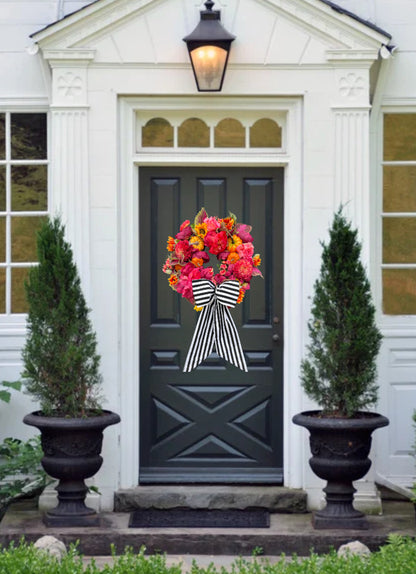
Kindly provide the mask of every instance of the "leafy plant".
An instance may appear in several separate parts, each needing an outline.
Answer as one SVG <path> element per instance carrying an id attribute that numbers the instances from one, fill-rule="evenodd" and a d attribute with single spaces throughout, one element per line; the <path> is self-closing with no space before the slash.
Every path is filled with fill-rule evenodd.
<path id="1" fill-rule="evenodd" d="M 40 442 L 40 436 L 24 441 L 14 438 L 9 437 L 4 439 L 0 446 L 0 520 L 6 511 L 9 504 L 15 499 L 25 495 L 30 496 L 37 492 L 41 492 L 51 480 L 41 467 L 41 459 L 43 455 Z M 0 384 L 7 389 L 21 390 L 21 381 L 14 382 L 3 382 Z M 0 390 L 0 399 L 9 404 L 11 398 L 11 394 L 9 390 Z"/>
<path id="2" fill-rule="evenodd" d="M 307 350 L 307 357 L 302 361 L 301 370 L 302 385 L 307 395 L 321 406 L 324 414 L 328 416 L 352 417 L 359 411 L 376 402 L 378 391 L 376 381 L 376 361 L 382 337 L 375 323 L 375 310 L 372 300 L 369 282 L 364 268 L 360 260 L 361 246 L 357 239 L 357 232 L 345 218 L 341 207 L 335 215 L 329 234 L 329 244 L 321 243 L 323 249 L 320 274 L 315 283 L 311 317 L 308 325 L 310 340 Z"/>
<path id="3" fill-rule="evenodd" d="M 4 402 L 9 403 L 11 398 L 11 392 L 7 389 L 21 390 L 21 386 L 22 386 L 20 381 L 16 381 L 12 382 L 2 381 L 0 384 L 3 388 L 4 389 L 0 389 L 0 399 Z"/>
<path id="4" fill-rule="evenodd" d="M 51 480 L 42 468 L 40 462 L 43 455 L 39 435 L 26 441 L 22 441 L 15 438 L 6 438 L 0 445 L 0 456 L 2 460 L 0 467 L 0 508 L 6 508 L 9 503 L 15 499 L 26 495 L 31 496 L 38 492 L 40 493 Z"/>
<path id="5" fill-rule="evenodd" d="M 59 217 L 45 219 L 37 235 L 37 250 L 39 265 L 32 267 L 25 285 L 26 295 L 29 307 L 28 320 L 28 334 L 23 352 L 24 371 L 22 376 L 25 381 L 27 391 L 40 402 L 42 414 L 48 416 L 84 417 L 91 411 L 99 409 L 99 399 L 98 392 L 101 382 L 99 370 L 100 359 L 96 349 L 96 337 L 89 318 L 89 312 L 81 287 L 79 275 L 74 261 L 71 246 L 65 239 L 65 229 Z"/>

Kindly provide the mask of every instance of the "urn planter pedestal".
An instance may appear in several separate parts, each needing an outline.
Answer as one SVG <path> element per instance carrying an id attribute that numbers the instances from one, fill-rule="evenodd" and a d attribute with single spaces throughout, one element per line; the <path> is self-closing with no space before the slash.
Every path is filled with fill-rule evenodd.
<path id="1" fill-rule="evenodd" d="M 307 411 L 295 415 L 292 420 L 296 424 L 307 428 L 310 433 L 310 447 L 312 456 L 309 461 L 311 468 L 317 476 L 327 481 L 327 485 L 324 489 L 326 500 L 326 507 L 313 513 L 313 524 L 316 529 L 368 529 L 368 523 L 364 514 L 354 508 L 353 502 L 355 490 L 353 482 L 363 477 L 371 467 L 371 461 L 368 457 L 370 451 L 373 431 L 389 424 L 388 419 L 382 415 L 367 412 L 359 413 L 356 418 L 334 418 L 322 416 L 321 411 Z"/>
<path id="2" fill-rule="evenodd" d="M 43 518 L 44 524 L 48 526 L 99 526 L 99 516 L 95 511 L 84 504 L 88 489 L 84 481 L 97 473 L 104 459 L 100 456 L 103 438 L 103 432 L 106 427 L 120 422 L 119 415 L 110 411 L 103 411 L 100 415 L 81 418 L 46 417 L 37 412 L 28 414 L 23 418 L 24 423 L 38 428 L 41 433 L 41 442 L 44 455 L 41 462 L 44 469 L 50 476 L 60 480 L 56 489 L 58 493 L 58 505 L 53 509 L 46 512 Z"/>

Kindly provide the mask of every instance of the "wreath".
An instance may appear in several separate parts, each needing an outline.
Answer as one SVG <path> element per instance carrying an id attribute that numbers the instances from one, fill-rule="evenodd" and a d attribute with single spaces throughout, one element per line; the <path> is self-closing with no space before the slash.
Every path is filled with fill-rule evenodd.
<path id="1" fill-rule="evenodd" d="M 167 274 L 170 287 L 195 306 L 195 301 L 192 286 L 192 281 L 200 279 L 207 279 L 217 286 L 226 281 L 233 280 L 238 281 L 240 288 L 237 303 L 241 303 L 253 277 L 262 275 L 258 268 L 261 263 L 260 254 L 254 254 L 253 238 L 250 233 L 252 228 L 248 224 L 238 223 L 235 215 L 230 212 L 229 217 L 223 218 L 208 215 L 204 207 L 196 215 L 193 225 L 187 220 L 183 222 L 178 233 L 173 237 L 169 236 L 167 242 L 167 249 L 169 254 L 163 266 L 163 272 Z M 218 270 L 206 265 L 210 260 L 209 253 L 216 255 L 218 262 Z"/>

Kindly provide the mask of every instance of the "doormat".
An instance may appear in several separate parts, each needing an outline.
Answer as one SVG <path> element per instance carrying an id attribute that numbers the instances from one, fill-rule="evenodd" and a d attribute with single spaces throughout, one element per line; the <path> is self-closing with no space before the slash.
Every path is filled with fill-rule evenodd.
<path id="1" fill-rule="evenodd" d="M 269 512 L 265 509 L 252 509 L 248 510 L 232 509 L 225 510 L 221 509 L 186 509 L 177 508 L 168 510 L 160 509 L 142 509 L 134 511 L 130 514 L 129 528 L 167 528 L 174 527 L 178 528 L 182 527 L 187 528 L 270 528 L 270 522 Z"/>

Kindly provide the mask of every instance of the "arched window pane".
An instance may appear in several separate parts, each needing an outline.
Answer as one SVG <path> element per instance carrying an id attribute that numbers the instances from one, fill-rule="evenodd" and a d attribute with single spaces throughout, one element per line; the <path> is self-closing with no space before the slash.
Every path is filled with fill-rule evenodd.
<path id="1" fill-rule="evenodd" d="M 209 147 L 209 128 L 205 122 L 198 118 L 189 118 L 182 123 L 178 130 L 178 147 Z"/>
<path id="2" fill-rule="evenodd" d="M 142 147 L 173 147 L 173 138 L 174 140 L 173 128 L 169 122 L 163 118 L 151 118 L 142 129 Z"/>
<path id="3" fill-rule="evenodd" d="M 265 147 L 274 148 L 280 148 L 282 144 L 282 132 L 281 128 L 273 119 L 264 118 L 255 122 L 250 129 L 250 147 L 265 148 Z"/>
<path id="4" fill-rule="evenodd" d="M 245 130 L 243 125 L 238 120 L 231 118 L 225 118 L 218 123 L 214 131 L 214 147 L 230 147 L 241 148 L 245 147 Z"/>

